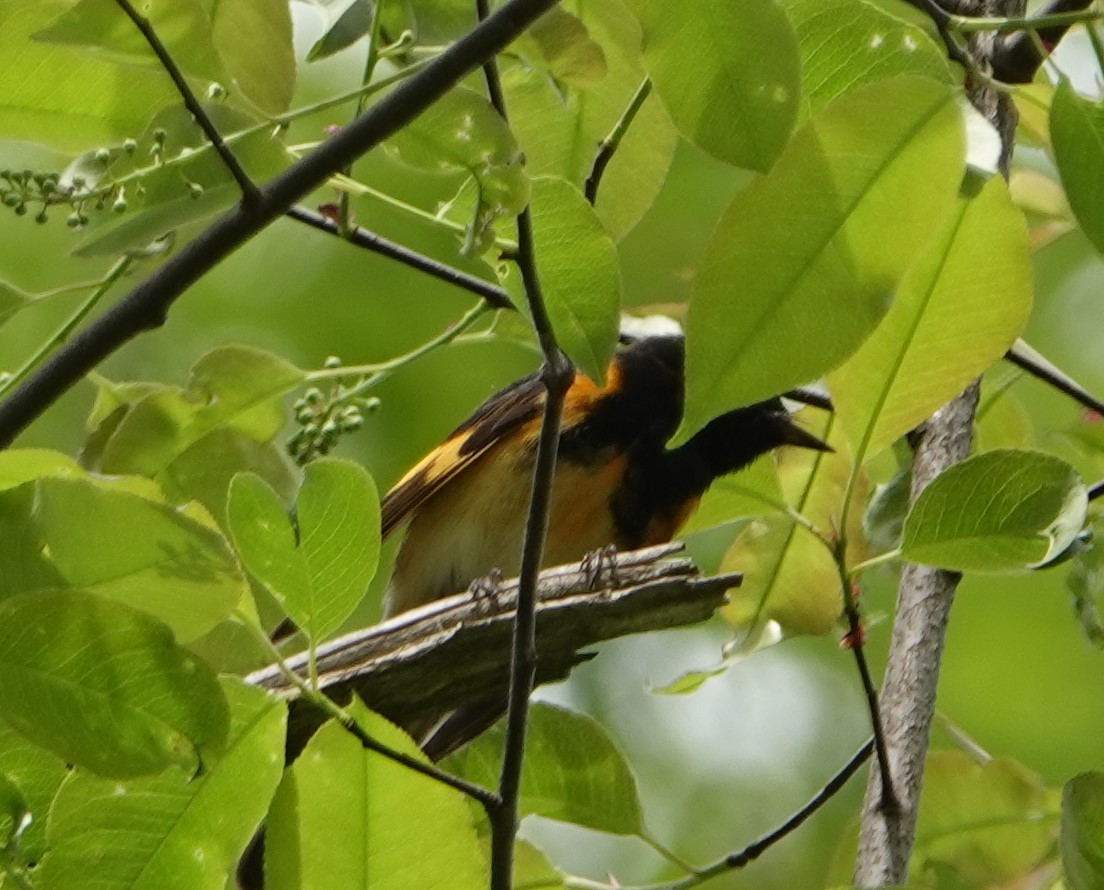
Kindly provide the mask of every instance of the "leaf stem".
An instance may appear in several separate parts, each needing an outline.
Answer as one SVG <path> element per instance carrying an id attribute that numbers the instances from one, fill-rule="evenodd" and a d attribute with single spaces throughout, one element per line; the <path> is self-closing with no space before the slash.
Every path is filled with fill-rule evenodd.
<path id="1" fill-rule="evenodd" d="M 126 255 L 115 262 L 104 277 L 95 287 L 96 288 L 57 329 L 47 340 L 38 347 L 11 376 L 0 382 L 0 397 L 19 384 L 56 348 L 67 340 L 72 333 L 88 315 L 116 282 L 124 275 L 135 261 L 134 256 Z M 43 297 L 74 288 L 60 288 Z M 84 283 L 81 288 L 90 286 Z"/>
<path id="2" fill-rule="evenodd" d="M 652 81 L 646 76 L 635 92 L 625 110 L 605 139 L 600 143 L 584 185 L 584 195 L 591 204 L 595 204 L 601 179 L 608 165 L 637 114 L 652 91 Z"/>
<path id="3" fill-rule="evenodd" d="M 1091 10 L 1084 10 L 1027 16 L 999 17 L 981 17 L 951 16 L 949 23 L 952 29 L 962 34 L 969 34 L 986 31 L 1001 34 L 1007 34 L 1025 31 L 1037 31 L 1049 28 L 1067 28 L 1075 24 L 1093 22 L 1101 19 L 1102 13 Z"/>

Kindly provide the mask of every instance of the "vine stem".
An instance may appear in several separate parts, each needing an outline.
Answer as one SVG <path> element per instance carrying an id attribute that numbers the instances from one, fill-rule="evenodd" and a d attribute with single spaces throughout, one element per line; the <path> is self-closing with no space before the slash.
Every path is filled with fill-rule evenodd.
<path id="1" fill-rule="evenodd" d="M 600 144 L 593 161 L 591 169 L 584 183 L 584 195 L 591 204 L 595 204 L 601 179 L 608 165 L 637 114 L 652 91 L 652 81 L 646 77 L 638 87 L 621 117 L 617 121 L 609 134 Z"/>

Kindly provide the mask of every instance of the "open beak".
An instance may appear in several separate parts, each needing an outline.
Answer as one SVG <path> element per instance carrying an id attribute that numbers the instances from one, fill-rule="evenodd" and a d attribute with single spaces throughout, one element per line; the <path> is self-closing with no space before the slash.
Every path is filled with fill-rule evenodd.
<path id="1" fill-rule="evenodd" d="M 782 426 L 780 432 L 780 444 L 789 445 L 824 452 L 831 452 L 835 451 L 830 445 L 794 423 L 792 419 L 787 417 L 782 420 Z"/>

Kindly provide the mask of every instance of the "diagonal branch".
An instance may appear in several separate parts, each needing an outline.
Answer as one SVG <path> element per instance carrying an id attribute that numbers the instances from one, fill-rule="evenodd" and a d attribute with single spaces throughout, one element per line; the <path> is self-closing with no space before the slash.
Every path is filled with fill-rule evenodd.
<path id="1" fill-rule="evenodd" d="M 513 40 L 540 15 L 555 4 L 555 0 L 512 0 L 373 106 L 366 113 L 258 190 L 258 200 L 229 209 L 156 271 L 67 344 L 0 405 L 0 447 L 6 447 L 33 420 L 92 369 L 134 336 L 163 324 L 170 306 L 186 289 L 327 178 L 406 125 L 467 74 Z"/>
<path id="2" fill-rule="evenodd" d="M 181 96 L 185 105 L 238 185 L 247 204 L 258 200 L 259 194 L 257 187 L 245 172 L 237 158 L 227 145 L 189 86 L 184 76 L 147 18 L 139 14 L 128 0 L 116 0 L 117 4 L 140 31 L 162 66 L 169 75 Z"/>

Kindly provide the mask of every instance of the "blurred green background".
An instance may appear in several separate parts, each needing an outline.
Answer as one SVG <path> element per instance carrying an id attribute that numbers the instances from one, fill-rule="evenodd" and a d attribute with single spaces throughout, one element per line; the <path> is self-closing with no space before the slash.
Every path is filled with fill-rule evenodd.
<path id="1" fill-rule="evenodd" d="M 712 860 L 769 830 L 813 794 L 867 737 L 866 717 L 852 660 L 835 638 L 791 640 L 746 659 L 690 696 L 664 696 L 648 691 L 687 671 L 716 663 L 727 631 L 718 623 L 610 643 L 568 682 L 540 694 L 590 712 L 612 729 L 638 773 L 652 831 L 664 843 L 696 864 Z M 125 346 L 102 367 L 107 377 L 182 383 L 194 358 L 216 344 L 234 341 L 270 348 L 304 368 L 318 368 L 330 354 L 352 364 L 393 358 L 439 332 L 475 301 L 467 294 L 291 221 L 279 221 L 189 290 L 171 311 L 167 325 Z M 967 578 L 955 603 L 940 688 L 940 712 L 992 754 L 1017 758 L 1055 786 L 1083 770 L 1104 768 L 1104 653 L 1090 648 L 1073 617 L 1062 568 L 1030 575 Z M 384 489 L 493 390 L 536 366 L 537 354 L 517 342 L 482 340 L 447 347 L 407 368 L 380 387 L 382 407 L 338 452 L 368 466 Z M 695 263 L 721 210 L 747 177 L 683 145 L 656 206 L 620 246 L 628 305 L 683 301 L 690 291 Z M 1067 235 L 1037 255 L 1037 306 L 1027 339 L 1088 386 L 1104 394 L 1104 264 L 1080 235 Z M 816 818 L 746 871 L 715 881 L 716 888 L 811 888 L 823 886 L 832 860 L 857 810 L 863 782 L 857 779 Z M 110 263 L 69 256 L 76 239 L 59 218 L 44 226 L 4 213 L 0 218 L 0 277 L 32 292 L 98 277 Z M 524 830 L 568 870 L 601 878 L 611 872 L 626 883 L 661 874 L 664 864 L 639 841 L 604 837 L 545 823 L 529 823 Z M 366 198 L 353 200 L 357 223 L 461 267 L 454 235 Z M 376 153 L 359 163 L 356 175 L 431 211 L 454 194 L 457 180 L 416 175 Z M 53 298 L 19 316 L 0 333 L 0 368 L 13 369 L 67 314 L 79 295 Z M 81 384 L 21 438 L 20 445 L 76 450 L 93 387 Z M 302 70 L 296 105 L 322 98 L 359 81 L 362 52 L 356 48 Z M 1012 388 L 1034 416 L 1041 445 L 1080 417 L 1071 404 L 1028 380 Z M 871 620 L 869 652 L 878 670 L 887 646 L 895 578 L 886 570 L 872 577 L 863 601 Z M 0 145 L 3 166 L 56 167 L 60 161 L 28 145 Z M 337 111 L 296 123 L 289 142 L 317 140 L 327 124 L 344 122 Z M 297 44 L 301 55 L 322 30 L 309 9 L 296 5 Z M 147 264 L 115 290 L 118 296 L 153 267 Z M 373 599 L 357 618 L 372 621 L 379 602 Z M 733 289 L 754 269 L 733 269 Z M 335 200 L 321 191 L 309 204 Z"/>

